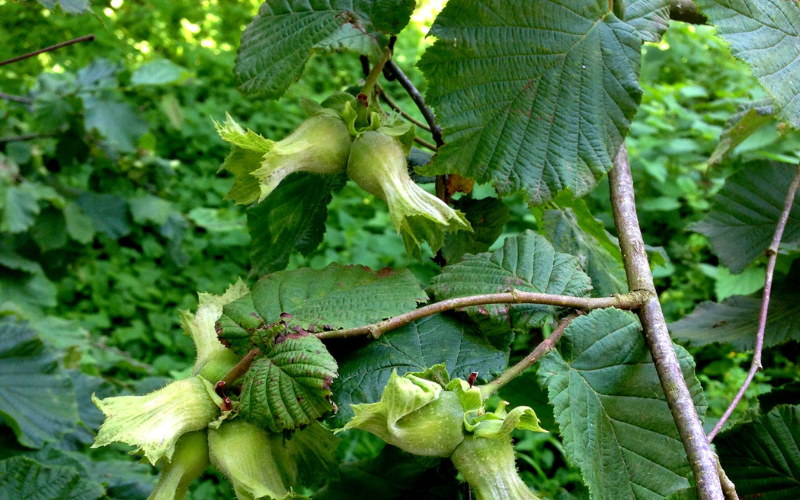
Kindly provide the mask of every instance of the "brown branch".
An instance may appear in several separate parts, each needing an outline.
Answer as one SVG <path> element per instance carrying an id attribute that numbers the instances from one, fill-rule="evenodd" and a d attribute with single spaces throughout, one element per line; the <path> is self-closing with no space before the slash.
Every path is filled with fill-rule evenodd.
<path id="1" fill-rule="evenodd" d="M 226 387 L 230 387 L 242 376 L 248 371 L 254 360 L 261 352 L 257 347 L 249 352 L 217 383 L 224 382 Z"/>
<path id="2" fill-rule="evenodd" d="M 641 306 L 647 296 L 637 292 L 609 297 L 593 298 L 577 297 L 530 292 L 512 291 L 511 292 L 460 297 L 440 301 L 380 322 L 364 326 L 315 334 L 319 339 L 345 338 L 357 336 L 369 335 L 376 339 L 388 331 L 398 328 L 418 319 L 451 310 L 472 306 L 495 304 L 539 304 L 573 308 L 587 311 L 597 309 L 614 307 L 626 310 L 632 310 Z"/>
<path id="3" fill-rule="evenodd" d="M 417 136 L 414 137 L 414 142 L 415 142 L 432 151 L 435 152 L 437 151 L 437 147 L 433 144 L 432 144 Z"/>
<path id="4" fill-rule="evenodd" d="M 670 0 L 670 20 L 685 22 L 691 24 L 695 24 L 702 25 L 707 23 L 707 19 L 705 15 L 701 13 L 695 3 L 691 0 Z"/>
<path id="5" fill-rule="evenodd" d="M 48 47 L 4 61 L 0 62 L 0 67 L 9 64 L 40 55 L 40 54 L 56 50 L 67 46 L 86 41 L 93 41 L 96 35 L 90 34 Z"/>
<path id="6" fill-rule="evenodd" d="M 486 384 L 479 387 L 481 395 L 484 400 L 515 378 L 523 373 L 543 356 L 552 350 L 566 329 L 572 321 L 583 312 L 576 312 L 564 318 L 550 335 L 549 337 L 542 342 L 527 356 L 522 360 L 507 370 L 500 376 L 494 380 Z"/>
<path id="7" fill-rule="evenodd" d="M 409 121 L 415 125 L 429 132 L 431 131 L 430 126 L 418 120 L 401 108 L 386 92 L 378 83 L 377 88 L 380 95 L 387 104 L 391 108 L 396 111 L 402 116 Z"/>
<path id="8" fill-rule="evenodd" d="M 443 146 L 442 135 L 442 128 L 436 123 L 434 114 L 430 107 L 425 102 L 424 98 L 415 86 L 394 61 L 390 59 L 385 65 L 391 72 L 399 83 L 406 91 L 419 109 L 429 126 L 435 143 L 439 147 Z"/>
<path id="9" fill-rule="evenodd" d="M 16 102 L 24 104 L 32 104 L 35 100 L 26 97 L 13 95 L 0 92 L 0 99 Z"/>
<path id="10" fill-rule="evenodd" d="M 699 500 L 723 500 L 723 495 L 716 467 L 715 455 L 705 437 L 704 431 L 685 381 L 670 337 L 656 292 L 636 212 L 632 176 L 624 142 L 614 160 L 614 167 L 609 176 L 612 208 L 627 277 L 629 289 L 646 293 L 647 298 L 643 306 L 637 311 L 656 370 L 687 455 L 694 476 Z"/>
<path id="11" fill-rule="evenodd" d="M 708 442 L 711 442 L 721 429 L 743 397 L 745 392 L 752 381 L 756 373 L 762 369 L 761 359 L 773 278 L 780 243 L 791 211 L 795 196 L 800 186 L 800 164 L 798 164 L 788 190 L 783 209 L 776 227 L 773 239 L 766 251 L 768 259 L 765 282 L 757 332 L 755 341 L 753 358 L 749 372 L 742 386 L 719 421 L 707 436 Z"/>

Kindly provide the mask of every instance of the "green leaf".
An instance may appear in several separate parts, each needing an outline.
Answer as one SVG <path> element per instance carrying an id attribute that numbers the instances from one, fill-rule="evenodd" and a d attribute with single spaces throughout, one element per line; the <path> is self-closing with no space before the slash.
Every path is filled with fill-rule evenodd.
<path id="1" fill-rule="evenodd" d="M 542 220 L 545 235 L 557 251 L 567 253 L 577 257 L 591 279 L 594 294 L 598 296 L 626 293 L 628 289 L 626 274 L 621 261 L 621 254 L 618 247 L 612 244 L 614 249 L 613 254 L 591 234 L 583 230 L 577 216 L 571 208 L 566 208 L 559 210 L 545 210 Z"/>
<path id="2" fill-rule="evenodd" d="M 38 0 L 38 3 L 51 10 L 54 10 L 57 2 L 60 5 L 63 12 L 75 15 L 84 13 L 88 11 L 91 12 L 89 0 Z"/>
<path id="3" fill-rule="evenodd" d="M 19 304 L 30 314 L 41 314 L 41 307 L 53 307 L 57 305 L 56 298 L 57 290 L 53 283 L 42 272 L 29 275 L 18 272 L 0 269 L 0 303 L 6 301 Z"/>
<path id="4" fill-rule="evenodd" d="M 327 207 L 331 200 L 333 191 L 341 189 L 346 181 L 345 175 L 328 175 L 324 176 L 301 172 L 292 175 L 283 180 L 267 199 L 247 210 L 248 226 L 253 242 L 251 257 L 252 266 L 251 275 L 262 275 L 285 269 L 288 264 L 291 253 L 296 249 L 304 255 L 308 255 L 317 248 L 324 238 Z M 259 196 L 260 190 L 256 179 L 254 185 L 255 198 Z"/>
<path id="5" fill-rule="evenodd" d="M 69 377 L 60 372 L 57 361 L 46 349 L 29 325 L 9 317 L 0 320 L 0 417 L 10 426 L 20 443 L 27 447 L 40 448 L 46 440 L 57 440 L 65 433 L 74 430 L 79 418 L 73 385 Z"/>
<path id="6" fill-rule="evenodd" d="M 432 166 L 421 170 L 426 175 L 455 172 L 481 183 L 492 181 L 501 195 L 522 191 L 533 204 L 542 204 L 567 187 L 578 197 L 588 192 L 608 170 L 638 108 L 642 92 L 638 82 L 641 42 L 638 31 L 608 11 L 608 3 L 591 0 L 494 0 L 489 4 L 472 0 L 449 1 L 429 32 L 438 39 L 425 53 L 419 64 L 429 83 L 427 98 L 444 128 L 445 146 L 440 149 Z"/>
<path id="7" fill-rule="evenodd" d="M 467 379 L 472 372 L 478 372 L 479 380 L 488 382 L 505 369 L 509 350 L 501 350 L 491 345 L 487 338 L 472 324 L 449 316 L 433 315 L 416 321 L 385 334 L 376 340 L 337 356 L 340 364 L 339 377 L 333 385 L 333 399 L 340 409 L 329 421 L 333 427 L 342 427 L 354 416 L 350 404 L 373 403 L 379 401 L 383 390 L 393 370 L 401 376 L 409 372 L 419 372 L 441 363 L 445 364 L 451 378 Z"/>
<path id="8" fill-rule="evenodd" d="M 669 0 L 624 0 L 625 8 L 625 15 L 624 20 L 638 31 L 642 40 L 648 42 L 659 42 L 663 34 L 668 28 L 670 18 L 669 11 Z M 614 0 L 615 4 L 621 0 Z"/>
<path id="9" fill-rule="evenodd" d="M 124 153 L 132 153 L 136 151 L 135 141 L 148 130 L 148 122 L 138 116 L 130 105 L 124 102 L 118 102 L 107 96 L 101 97 L 86 94 L 82 96 L 85 115 L 84 122 L 86 132 L 97 130 L 111 148 Z"/>
<path id="10" fill-rule="evenodd" d="M 161 59 L 146 64 L 138 68 L 133 74 L 131 78 L 131 85 L 135 86 L 152 85 L 163 85 L 181 83 L 191 76 L 191 73 L 186 69 L 166 59 Z"/>
<path id="11" fill-rule="evenodd" d="M 747 63 L 762 86 L 775 100 L 779 118 L 796 129 L 800 129 L 800 48 L 800 7 L 797 2 L 774 0 L 763 1 L 747 0 L 697 0 L 697 5 L 717 29 L 717 33 L 730 44 L 733 55 Z"/>
<path id="12" fill-rule="evenodd" d="M 240 400 L 240 414 L 246 421 L 275 432 L 287 429 L 298 429 L 310 424 L 334 408 L 329 399 L 331 394 L 330 385 L 336 376 L 337 364 L 322 342 L 313 335 L 305 334 L 288 334 L 276 338 L 272 350 L 257 358 L 245 377 Z"/>
<path id="13" fill-rule="evenodd" d="M 251 294 L 255 309 L 267 324 L 280 321 L 282 312 L 291 315 L 283 320 L 291 327 L 298 326 L 307 331 L 328 329 L 351 328 L 377 322 L 383 319 L 407 312 L 416 308 L 416 302 L 427 299 L 413 275 L 408 269 L 399 270 L 385 269 L 376 273 L 362 266 L 345 266 L 334 263 L 320 270 L 304 268 L 292 271 L 282 271 L 264 277 L 253 286 Z M 227 314 L 232 305 L 227 305 L 224 310 Z"/>
<path id="14" fill-rule="evenodd" d="M 99 483 L 82 478 L 80 473 L 71 467 L 63 466 L 44 466 L 26 457 L 15 457 L 0 462 L 0 497 L 6 500 L 94 500 L 105 496 L 105 491 Z"/>
<path id="15" fill-rule="evenodd" d="M 567 458 L 582 470 L 584 479 L 594 499 L 611 498 L 618 500 L 663 498 L 675 491 L 689 486 L 690 467 L 637 319 L 633 314 L 614 309 L 594 311 L 573 321 L 566 330 L 557 351 L 552 351 L 542 359 L 538 372 L 539 381 L 547 388 L 564 441 Z M 674 347 L 695 406 L 702 419 L 706 409 L 702 388 L 694 373 L 694 362 L 686 350 L 679 346 Z"/>
<path id="16" fill-rule="evenodd" d="M 137 224 L 142 225 L 150 222 L 157 226 L 161 226 L 165 224 L 170 214 L 174 211 L 170 202 L 161 198 L 151 195 L 143 195 L 128 199 L 128 204 L 133 221 Z"/>
<path id="17" fill-rule="evenodd" d="M 541 422 L 542 428 L 552 431 L 556 430 L 556 425 L 552 407 L 549 402 L 546 390 L 542 389 L 533 370 L 529 370 L 509 382 L 501 388 L 498 394 L 502 399 L 508 402 L 510 407 L 514 407 L 527 406 L 532 408 Z"/>
<path id="18" fill-rule="evenodd" d="M 463 197 L 453 204 L 454 208 L 463 212 L 472 227 L 473 232 L 463 231 L 445 233 L 444 245 L 442 249 L 442 255 L 448 263 L 458 262 L 466 253 L 475 254 L 487 251 L 502 233 L 505 225 L 509 220 L 509 209 L 502 201 L 496 198 L 484 198 L 479 200 Z"/>
<path id="19" fill-rule="evenodd" d="M 313 500 L 373 500 L 420 499 L 431 500 L 456 498 L 458 485 L 453 473 L 447 475 L 447 469 L 438 467 L 442 461 L 439 457 L 426 457 L 410 454 L 387 444 L 376 457 L 353 462 L 343 463 L 340 468 L 339 479 L 331 482 L 312 496 Z"/>
<path id="20" fill-rule="evenodd" d="M 92 219 L 86 216 L 80 206 L 71 202 L 65 205 L 63 212 L 66 224 L 66 231 L 71 238 L 79 243 L 86 244 L 90 243 L 94 238 L 95 231 Z"/>
<path id="21" fill-rule="evenodd" d="M 764 125 L 774 120 L 774 101 L 768 98 L 745 104 L 740 111 L 730 117 L 725 124 L 717 146 L 708 161 L 710 166 L 720 163 L 724 159 L 740 144 Z"/>
<path id="22" fill-rule="evenodd" d="M 780 500 L 800 497 L 800 406 L 778 406 L 765 415 L 756 417 L 753 422 L 736 427 L 719 435 L 715 442 L 721 463 L 729 478 L 735 483 L 738 496 L 744 500 Z"/>
<path id="23" fill-rule="evenodd" d="M 529 230 L 518 236 L 507 238 L 501 248 L 492 253 L 483 253 L 466 257 L 462 262 L 446 266 L 441 274 L 432 279 L 430 289 L 437 300 L 473 295 L 518 291 L 581 296 L 587 295 L 592 288 L 590 279 L 581 269 L 576 257 L 555 251 L 552 245 L 543 237 Z M 466 308 L 471 315 L 488 315 L 496 321 L 509 322 L 515 330 L 527 332 L 530 328 L 540 326 L 549 320 L 555 312 L 555 307 L 535 304 L 498 304 Z"/>
<path id="24" fill-rule="evenodd" d="M 727 179 L 724 187 L 716 196 L 714 206 L 705 219 L 693 225 L 691 229 L 708 237 L 713 250 L 732 273 L 738 274 L 756 258 L 764 252 L 772 241 L 778 220 L 783 209 L 794 167 L 786 164 L 767 162 L 750 162 L 741 171 Z M 781 244 L 790 244 L 800 241 L 800 203 L 795 202 L 792 207 Z"/>
<path id="25" fill-rule="evenodd" d="M 676 322 L 670 324 L 669 329 L 673 337 L 684 342 L 688 342 L 693 346 L 700 346 L 712 343 L 730 344 L 734 350 L 742 352 L 753 349 L 761 307 L 761 296 L 732 296 L 720 303 L 706 302 L 699 304 L 691 314 Z M 774 290 L 770 301 L 764 340 L 764 347 L 770 347 L 794 340 L 800 341 L 800 325 L 797 321 L 800 310 L 800 296 L 795 291 L 785 290 Z"/>
<path id="26" fill-rule="evenodd" d="M 30 235 L 43 252 L 45 252 L 63 247 L 67 242 L 66 222 L 62 211 L 53 207 L 49 207 L 42 211 L 30 231 Z"/>
<path id="27" fill-rule="evenodd" d="M 290 3 L 280 0 L 267 0 L 261 7 L 257 16 L 247 27 L 242 35 L 240 51 L 236 61 L 235 72 L 242 82 L 241 89 L 247 93 L 257 93 L 272 99 L 278 99 L 294 81 L 298 80 L 309 57 L 317 50 L 335 50 L 348 49 L 375 58 L 380 57 L 381 49 L 376 30 L 391 34 L 399 32 L 408 23 L 415 4 L 414 0 L 362 0 L 358 2 L 339 0 L 317 3 Z"/>
<path id="28" fill-rule="evenodd" d="M 111 194 L 99 194 L 91 192 L 85 192 L 78 199 L 76 203 L 83 212 L 85 216 L 91 220 L 95 230 L 105 233 L 110 239 L 118 239 L 129 234 L 131 229 L 127 221 L 127 205 L 124 199 Z M 87 233 L 81 233 L 83 237 Z"/>
<path id="29" fill-rule="evenodd" d="M 3 232 L 18 233 L 24 232 L 34 224 L 35 216 L 39 213 L 38 198 L 26 188 L 27 183 L 20 186 L 10 186 L 6 188 L 5 195 L 5 199 L 2 204 L 3 211 L 0 223 L 0 228 Z"/>

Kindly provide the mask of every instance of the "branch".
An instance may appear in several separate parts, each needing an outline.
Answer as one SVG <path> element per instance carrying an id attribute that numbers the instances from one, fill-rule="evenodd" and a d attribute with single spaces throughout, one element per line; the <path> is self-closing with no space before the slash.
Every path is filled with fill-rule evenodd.
<path id="1" fill-rule="evenodd" d="M 402 116 L 409 121 L 419 127 L 429 132 L 431 131 L 430 126 L 418 120 L 401 108 L 386 92 L 378 83 L 377 89 L 383 99 L 389 106 L 391 108 L 396 111 Z"/>
<path id="2" fill-rule="evenodd" d="M 0 137 L 0 144 L 10 142 L 16 142 L 29 140 L 38 138 L 43 137 L 50 137 L 54 134 L 47 134 L 45 135 L 37 133 L 31 133 L 33 134 L 19 135 L 21 136 Z"/>
<path id="3" fill-rule="evenodd" d="M 636 292 L 608 297 L 594 298 L 577 297 L 530 292 L 512 291 L 511 292 L 468 296 L 449 299 L 437 302 L 380 322 L 364 326 L 316 334 L 319 339 L 344 338 L 358 336 L 369 335 L 376 339 L 388 331 L 395 329 L 421 318 L 446 311 L 472 306 L 507 303 L 512 304 L 539 304 L 573 308 L 587 311 L 597 309 L 614 307 L 626 310 L 638 309 L 644 302 L 646 295 Z"/>
<path id="4" fill-rule="evenodd" d="M 486 399 L 509 382 L 524 372 L 546 354 L 551 351 L 571 322 L 583 312 L 580 312 L 571 314 L 562 320 L 548 338 L 542 342 L 527 356 L 522 360 L 504 372 L 501 376 L 490 382 L 479 387 L 483 399 Z"/>
<path id="5" fill-rule="evenodd" d="M 428 124 L 437 147 L 443 146 L 442 135 L 442 128 L 436 123 L 434 114 L 430 107 L 425 102 L 424 98 L 407 76 L 402 71 L 399 67 L 393 60 L 389 60 L 386 64 L 396 79 L 409 95 L 417 106 Z"/>
<path id="6" fill-rule="evenodd" d="M 16 102 L 24 104 L 32 104 L 35 100 L 26 97 L 7 94 L 0 91 L 0 99 Z"/>
<path id="7" fill-rule="evenodd" d="M 734 483 L 730 480 L 722 467 L 718 457 L 715 457 L 717 470 L 721 481 L 722 489 L 724 494 L 725 500 L 739 500 L 739 497 L 736 491 Z"/>
<path id="8" fill-rule="evenodd" d="M 433 144 L 432 144 L 417 136 L 415 136 L 414 139 L 415 142 L 432 151 L 435 152 L 437 151 L 437 147 Z"/>
<path id="9" fill-rule="evenodd" d="M 714 439 L 741 400 L 757 372 L 762 370 L 761 359 L 773 278 L 779 246 L 791 211 L 794 199 L 800 185 L 800 164 L 798 164 L 789 187 L 783 210 L 778 221 L 772 242 L 766 251 L 768 258 L 764 290 L 762 297 L 762 303 L 755 343 L 752 363 L 745 381 L 722 417 L 707 437 L 709 443 Z"/>
<path id="10" fill-rule="evenodd" d="M 255 348 L 242 358 L 218 383 L 224 382 L 226 387 L 230 387 L 242 376 L 248 371 L 254 360 L 261 352 L 258 348 Z"/>
<path id="11" fill-rule="evenodd" d="M 670 0 L 670 20 L 675 21 L 680 21 L 692 24 L 702 25 L 707 23 L 707 19 L 705 15 L 701 13 L 695 3 L 691 0 Z"/>
<path id="12" fill-rule="evenodd" d="M 609 174 L 609 179 L 612 208 L 630 291 L 643 291 L 648 295 L 643 307 L 637 310 L 655 367 L 694 475 L 699 500 L 723 500 L 723 495 L 716 467 L 715 455 L 705 437 L 704 431 L 685 381 L 670 337 L 656 292 L 636 212 L 632 176 L 624 142 L 614 160 L 614 168 Z"/>
<path id="13" fill-rule="evenodd" d="M 95 35 L 91 34 L 51 46 L 33 52 L 0 62 L 0 66 L 2 66 L 16 62 L 36 56 L 40 54 L 56 50 L 67 46 L 86 41 L 92 41 L 95 39 Z"/>

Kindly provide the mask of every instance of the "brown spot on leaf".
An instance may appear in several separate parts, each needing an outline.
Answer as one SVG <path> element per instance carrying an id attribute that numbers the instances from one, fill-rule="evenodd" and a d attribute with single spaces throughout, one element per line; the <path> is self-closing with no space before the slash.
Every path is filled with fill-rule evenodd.
<path id="1" fill-rule="evenodd" d="M 280 318 L 284 319 L 288 319 L 293 317 L 292 315 L 286 312 L 282 312 L 280 315 Z"/>
<path id="2" fill-rule="evenodd" d="M 394 269 L 390 267 L 384 267 L 377 272 L 377 277 L 379 278 L 383 278 L 391 276 L 395 273 Z"/>

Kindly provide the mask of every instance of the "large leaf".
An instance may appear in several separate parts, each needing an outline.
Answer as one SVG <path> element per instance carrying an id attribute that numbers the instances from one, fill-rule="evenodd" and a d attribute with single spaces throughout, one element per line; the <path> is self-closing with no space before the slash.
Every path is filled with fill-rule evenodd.
<path id="1" fill-rule="evenodd" d="M 474 254 L 487 251 L 502 233 L 505 225 L 509 219 L 509 209 L 502 201 L 496 198 L 485 198 L 477 200 L 472 198 L 463 197 L 454 203 L 454 208 L 462 211 L 472 227 L 472 232 L 465 231 L 449 232 L 445 234 L 444 245 L 442 249 L 442 255 L 447 263 L 457 262 L 467 253 Z"/>
<path id="2" fill-rule="evenodd" d="M 331 383 L 336 376 L 337 364 L 320 340 L 310 334 L 288 334 L 276 338 L 272 349 L 256 359 L 246 376 L 242 388 L 240 402 L 240 414 L 247 421 L 275 432 L 287 429 L 295 429 L 310 425 L 333 407 L 329 400 Z"/>
<path id="3" fill-rule="evenodd" d="M 742 352 L 754 349 L 756 335 L 761 307 L 761 296 L 732 296 L 720 303 L 704 302 L 697 306 L 691 314 L 668 326 L 673 338 L 689 343 L 694 346 L 700 346 L 712 343 L 730 344 L 734 350 Z M 764 340 L 764 347 L 771 347 L 793 340 L 800 341 L 800 325 L 797 321 L 800 311 L 800 294 L 786 290 L 774 290 L 770 301 Z"/>
<path id="4" fill-rule="evenodd" d="M 632 26 L 637 29 L 642 40 L 649 42 L 657 42 L 661 40 L 661 36 L 668 28 L 670 18 L 669 9 L 670 11 L 669 0 L 625 0 L 625 21 Z"/>
<path id="5" fill-rule="evenodd" d="M 713 24 L 717 27 L 717 31 L 730 45 L 734 55 L 748 63 L 760 83 L 775 100 L 779 117 L 795 128 L 800 128 L 800 5 L 795 1 L 773 0 L 696 0 L 697 5 Z"/>
<path id="6" fill-rule="evenodd" d="M 341 465 L 339 479 L 330 483 L 313 495 L 313 500 L 381 500 L 412 499 L 427 500 L 456 498 L 458 485 L 453 474 L 445 475 L 438 467 L 442 460 L 437 457 L 424 457 L 406 453 L 395 447 L 386 445 L 376 457 L 354 462 L 348 462 Z"/>
<path id="7" fill-rule="evenodd" d="M 65 433 L 73 430 L 79 420 L 74 388 L 71 379 L 60 371 L 57 361 L 47 350 L 34 331 L 23 322 L 8 317 L 0 320 L 0 417 L 11 427 L 20 443 L 26 446 L 38 448 L 47 440 L 57 440 Z"/>
<path id="8" fill-rule="evenodd" d="M 105 233 L 109 238 L 116 239 L 128 235 L 131 229 L 127 221 L 127 208 L 125 200 L 112 194 L 99 194 L 91 192 L 85 192 L 77 199 L 77 204 L 83 211 L 84 215 L 90 219 L 93 225 L 95 230 Z"/>
<path id="9" fill-rule="evenodd" d="M 432 167 L 421 170 L 427 175 L 455 172 L 480 182 L 492 181 L 502 195 L 523 190 L 532 203 L 541 204 L 566 187 L 579 196 L 589 191 L 608 170 L 638 108 L 642 92 L 638 83 L 641 41 L 637 30 L 608 11 L 609 3 L 590 0 L 451 0 L 437 18 L 430 33 L 438 39 L 418 63 L 430 83 L 426 98 L 433 105 L 444 130 L 445 147 L 441 148 Z"/>
<path id="10" fill-rule="evenodd" d="M 433 278 L 430 289 L 438 300 L 471 295 L 518 291 L 581 296 L 586 295 L 591 289 L 590 279 L 581 269 L 576 257 L 555 251 L 552 245 L 543 237 L 528 229 L 519 236 L 507 238 L 502 247 L 494 252 L 467 256 L 462 262 L 446 266 L 441 274 Z M 542 324 L 554 314 L 555 309 L 551 306 L 528 304 L 509 305 L 498 304 L 467 308 L 471 315 L 488 315 L 498 321 L 509 322 L 515 329 L 526 331 Z"/>
<path id="11" fill-rule="evenodd" d="M 611 245 L 611 251 L 590 233 L 584 231 L 575 212 L 570 207 L 558 210 L 548 210 L 544 212 L 542 222 L 545 234 L 556 250 L 576 256 L 591 279 L 594 294 L 598 296 L 626 293 L 628 289 L 626 274 L 621 261 L 621 254 L 619 248 Z"/>
<path id="12" fill-rule="evenodd" d="M 109 96 L 101 94 L 101 96 L 87 95 L 82 96 L 84 106 L 85 116 L 84 121 L 86 131 L 97 130 L 109 146 L 118 151 L 126 153 L 132 153 L 136 151 L 136 140 L 148 130 L 148 122 L 138 116 L 131 106 L 125 102 L 118 102 Z"/>
<path id="13" fill-rule="evenodd" d="M 491 345 L 487 338 L 473 325 L 449 316 L 435 315 L 421 319 L 381 336 L 378 340 L 369 342 L 356 349 L 349 349 L 337 357 L 340 364 L 339 377 L 333 385 L 333 400 L 339 407 L 338 413 L 330 419 L 334 427 L 342 427 L 354 416 L 350 404 L 373 403 L 379 401 L 383 390 L 394 369 L 401 376 L 407 372 L 416 372 L 441 363 L 445 365 L 452 378 L 467 379 L 471 372 L 477 372 L 481 380 L 488 381 L 504 369 L 507 362 L 508 350 L 501 350 Z"/>
<path id="14" fill-rule="evenodd" d="M 340 189 L 346 180 L 345 176 L 333 175 L 325 176 L 307 173 L 296 173 L 283 180 L 267 198 L 247 211 L 248 225 L 252 240 L 251 275 L 263 275 L 285 269 L 288 264 L 290 255 L 296 249 L 306 256 L 315 250 L 323 240 L 327 215 L 327 205 L 331 201 L 332 191 Z M 257 180 L 255 187 L 259 190 Z"/>
<path id="15" fill-rule="evenodd" d="M 319 331 L 326 329 L 351 328 L 372 323 L 416 309 L 416 302 L 427 299 L 413 275 L 408 269 L 396 270 L 386 269 L 376 273 L 362 266 L 345 266 L 334 263 L 321 270 L 305 268 L 292 271 L 282 271 L 264 277 L 253 286 L 250 296 L 256 312 L 267 323 L 275 323 L 283 318 L 288 325 Z M 241 302 L 237 301 L 224 307 L 227 315 L 232 307 L 239 306 Z"/>
<path id="16" fill-rule="evenodd" d="M 719 435 L 715 442 L 721 463 L 727 474 L 736 486 L 737 493 L 742 500 L 784 500 L 800 498 L 800 406 L 778 406 L 765 415 L 756 417 L 753 422 L 736 427 Z"/>
<path id="17" fill-rule="evenodd" d="M 283 0 L 267 0 L 261 7 L 258 14 L 244 31 L 235 70 L 242 82 L 241 89 L 248 93 L 257 93 L 273 99 L 279 98 L 292 83 L 300 78 L 307 60 L 316 50 L 335 50 L 347 49 L 377 58 L 381 52 L 377 30 L 396 34 L 408 23 L 415 4 L 415 0 L 334 0 L 323 2 L 287 2 Z"/>
<path id="18" fill-rule="evenodd" d="M 73 468 L 65 466 L 54 466 L 46 467 L 26 457 L 15 457 L 7 460 L 0 461 L 0 498 L 7 500 L 94 500 L 105 496 L 105 491 L 99 483 L 82 478 L 80 473 Z"/>
<path id="19" fill-rule="evenodd" d="M 793 173 L 795 167 L 781 163 L 749 162 L 743 170 L 727 179 L 724 187 L 716 196 L 714 206 L 705 219 L 694 225 L 692 229 L 707 236 L 715 252 L 732 273 L 741 273 L 745 267 L 765 251 L 771 242 L 786 198 Z M 788 244 L 800 241 L 800 204 L 796 200 L 792 207 L 781 244 Z"/>
<path id="20" fill-rule="evenodd" d="M 689 486 L 690 467 L 637 319 L 633 314 L 613 309 L 595 310 L 573 321 L 564 333 L 559 349 L 544 356 L 538 371 L 540 382 L 547 387 L 569 460 L 580 468 L 594 499 L 612 498 L 618 500 L 662 499 L 675 491 Z M 680 346 L 674 346 L 690 392 L 702 419 L 706 408 L 701 385 L 694 375 L 694 363 L 690 355 Z"/>

